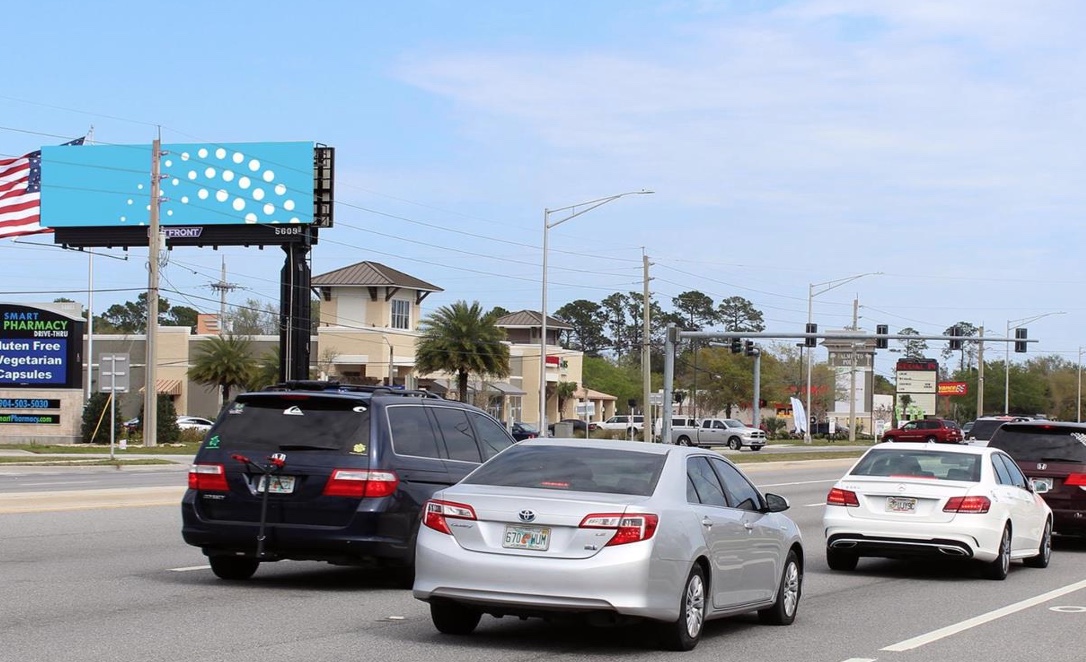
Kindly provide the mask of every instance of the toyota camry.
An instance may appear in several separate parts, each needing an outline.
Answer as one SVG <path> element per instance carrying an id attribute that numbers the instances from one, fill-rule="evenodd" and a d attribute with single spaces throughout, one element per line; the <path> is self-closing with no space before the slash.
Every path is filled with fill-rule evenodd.
<path id="1" fill-rule="evenodd" d="M 466 635 L 475 630 L 484 614 L 496 617 L 579 617 L 591 623 L 611 624 L 640 619 L 653 622 L 666 649 L 690 650 L 698 643 L 705 620 L 754 611 L 768 624 L 791 624 L 801 595 L 804 556 L 799 529 L 784 513 L 789 503 L 779 495 L 761 493 L 732 463 L 710 450 L 622 441 L 547 438 L 527 440 L 500 453 L 457 484 L 438 492 L 426 503 L 417 543 L 414 597 L 429 603 L 433 623 L 441 633 Z"/>

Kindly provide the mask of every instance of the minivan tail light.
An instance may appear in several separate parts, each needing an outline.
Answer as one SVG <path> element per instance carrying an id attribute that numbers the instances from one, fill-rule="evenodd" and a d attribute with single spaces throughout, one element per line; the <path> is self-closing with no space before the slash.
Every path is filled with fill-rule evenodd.
<path id="1" fill-rule="evenodd" d="M 835 487 L 829 491 L 827 498 L 827 505 L 831 505 L 851 507 L 858 507 L 859 503 L 858 498 L 855 492 Z"/>
<path id="2" fill-rule="evenodd" d="M 335 496 L 357 498 L 376 498 L 389 496 L 394 493 L 398 485 L 398 477 L 394 472 L 345 469 L 334 469 L 323 491 L 323 496 Z"/>
<path id="3" fill-rule="evenodd" d="M 439 500 L 430 500 L 424 505 L 423 524 L 427 527 L 451 536 L 451 530 L 446 519 L 476 520 L 476 514 L 471 506 L 464 504 Z"/>
<path id="4" fill-rule="evenodd" d="M 657 515 L 650 514 L 599 513 L 587 515 L 580 523 L 579 528 L 606 529 L 613 529 L 615 533 L 605 546 L 614 546 L 647 540 L 652 538 L 657 528 L 659 519 Z"/>
<path id="5" fill-rule="evenodd" d="M 1072 473 L 1067 476 L 1064 482 L 1065 485 L 1070 486 L 1086 487 L 1086 474 L 1080 473 Z"/>
<path id="6" fill-rule="evenodd" d="M 228 491 L 228 487 L 224 464 L 192 464 L 188 476 L 188 488 L 201 491 Z"/>
<path id="7" fill-rule="evenodd" d="M 989 512 L 991 502 L 989 498 L 985 496 L 962 496 L 949 498 L 943 509 L 944 512 L 950 512 L 980 514 Z"/>

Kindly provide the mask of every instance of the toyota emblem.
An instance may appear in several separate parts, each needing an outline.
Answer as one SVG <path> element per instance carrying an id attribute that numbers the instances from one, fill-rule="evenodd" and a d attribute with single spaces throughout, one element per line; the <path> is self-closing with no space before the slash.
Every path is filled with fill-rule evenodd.
<path id="1" fill-rule="evenodd" d="M 520 520 L 527 523 L 534 521 L 535 517 L 535 513 L 530 510 L 521 510 L 518 515 Z"/>
<path id="2" fill-rule="evenodd" d="M 1037 470 L 1042 470 L 1042 471 L 1047 469 L 1047 464 L 1043 463 L 1038 463 L 1037 466 Z"/>

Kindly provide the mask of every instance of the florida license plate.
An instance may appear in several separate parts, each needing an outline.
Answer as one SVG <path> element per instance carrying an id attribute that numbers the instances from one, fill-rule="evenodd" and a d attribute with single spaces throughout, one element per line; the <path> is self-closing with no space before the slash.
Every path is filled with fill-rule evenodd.
<path id="1" fill-rule="evenodd" d="M 910 513 L 915 512 L 917 500 L 916 498 L 900 497 L 888 497 L 887 502 L 887 509 L 889 512 L 904 513 Z"/>
<path id="2" fill-rule="evenodd" d="M 1053 486 L 1053 478 L 1032 478 L 1031 481 L 1035 491 L 1039 493 L 1048 492 L 1052 490 Z"/>
<path id="3" fill-rule="evenodd" d="M 536 527 L 506 526 L 503 544 L 503 548 L 518 549 L 525 549 L 537 551 L 547 551 L 549 544 L 549 538 L 551 530 L 548 528 Z"/>
<path id="4" fill-rule="evenodd" d="M 262 493 L 267 489 L 270 494 L 287 494 L 293 492 L 295 484 L 295 477 L 291 476 L 272 476 L 271 481 L 270 488 L 268 488 L 268 476 L 262 476 L 257 486 L 257 492 Z"/>

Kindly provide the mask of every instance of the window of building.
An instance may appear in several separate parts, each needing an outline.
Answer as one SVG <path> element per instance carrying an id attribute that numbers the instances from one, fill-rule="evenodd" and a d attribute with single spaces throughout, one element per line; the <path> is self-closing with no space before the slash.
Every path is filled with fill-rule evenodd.
<path id="1" fill-rule="evenodd" d="M 411 302 L 406 300 L 398 299 L 391 300 L 391 328 L 409 330 L 410 328 L 410 320 Z"/>

